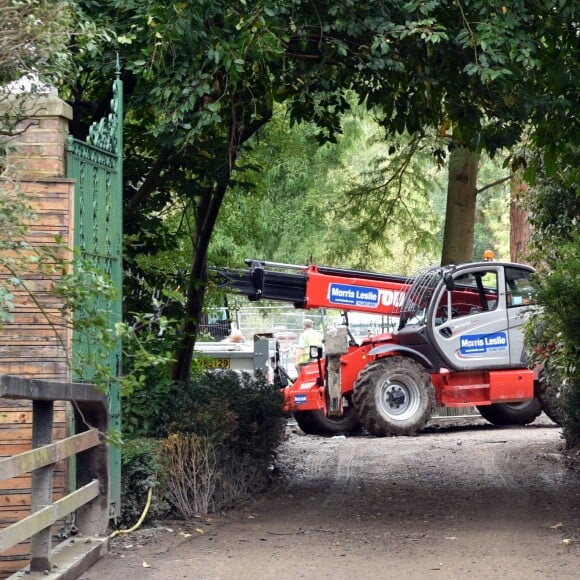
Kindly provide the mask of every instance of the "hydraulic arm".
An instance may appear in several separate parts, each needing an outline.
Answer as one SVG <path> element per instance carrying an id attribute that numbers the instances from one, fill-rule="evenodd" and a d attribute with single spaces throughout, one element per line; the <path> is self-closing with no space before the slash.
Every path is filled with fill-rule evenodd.
<path id="1" fill-rule="evenodd" d="M 289 302 L 293 303 L 295 307 L 307 309 L 326 308 L 382 314 L 393 314 L 399 312 L 409 285 L 409 279 L 403 276 L 315 266 L 299 266 L 253 260 L 247 260 L 250 269 L 245 270 L 222 268 L 217 272 L 232 290 L 245 295 L 251 300 L 258 300 L 262 299 Z M 282 270 L 295 270 L 290 272 Z"/>

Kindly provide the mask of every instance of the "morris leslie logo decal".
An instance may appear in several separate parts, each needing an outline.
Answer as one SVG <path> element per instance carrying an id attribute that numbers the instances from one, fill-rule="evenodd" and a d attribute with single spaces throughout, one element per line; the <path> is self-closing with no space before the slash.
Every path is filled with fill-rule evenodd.
<path id="1" fill-rule="evenodd" d="M 294 395 L 294 403 L 295 405 L 299 405 L 306 404 L 307 402 L 307 396 L 305 395 L 301 395 L 298 394 Z"/>
<path id="2" fill-rule="evenodd" d="M 496 332 L 498 333 L 489 334 L 467 335 L 460 337 L 460 354 L 465 355 L 484 354 L 488 352 L 493 352 L 504 351 L 508 349 L 508 339 L 505 332 Z"/>
<path id="3" fill-rule="evenodd" d="M 379 290 L 375 288 L 332 283 L 329 288 L 329 302 L 333 304 L 343 305 L 358 306 L 376 308 L 379 303 Z"/>

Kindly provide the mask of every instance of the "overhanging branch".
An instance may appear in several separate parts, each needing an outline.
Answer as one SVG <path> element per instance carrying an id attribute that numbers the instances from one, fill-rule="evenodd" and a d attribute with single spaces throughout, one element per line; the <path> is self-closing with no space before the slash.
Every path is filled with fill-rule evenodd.
<path id="1" fill-rule="evenodd" d="M 505 177 L 488 184 L 481 188 L 476 190 L 476 195 L 478 195 L 484 191 L 491 188 L 501 184 L 511 179 L 511 175 L 509 175 Z"/>

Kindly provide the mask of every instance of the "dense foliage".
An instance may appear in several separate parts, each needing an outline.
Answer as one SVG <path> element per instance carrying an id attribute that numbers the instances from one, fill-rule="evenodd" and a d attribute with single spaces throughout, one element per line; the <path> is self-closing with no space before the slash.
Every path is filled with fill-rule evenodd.
<path id="1" fill-rule="evenodd" d="M 568 149 L 562 165 L 556 175 L 541 174 L 529 199 L 529 204 L 534 231 L 530 255 L 539 265 L 538 299 L 542 307 L 541 313 L 533 319 L 528 330 L 528 345 L 532 353 L 531 361 L 546 365 L 546 371 L 559 390 L 560 397 L 555 403 L 564 428 L 564 434 L 569 447 L 580 447 L 580 308 L 580 236 L 578 232 L 580 221 L 580 196 L 577 185 L 579 150 L 573 146 Z"/>
<path id="2" fill-rule="evenodd" d="M 133 474 L 125 483 L 125 496 L 129 502 L 129 510 L 140 504 L 136 499 L 145 497 L 147 487 L 156 486 L 157 506 L 163 506 L 165 498 L 177 513 L 185 518 L 205 514 L 243 500 L 260 491 L 269 482 L 270 470 L 278 446 L 284 435 L 284 424 L 281 411 L 282 399 L 280 392 L 262 378 L 229 371 L 203 373 L 186 383 L 178 384 L 162 392 L 148 389 L 135 393 L 125 411 L 125 421 L 129 423 L 133 433 L 151 433 L 157 437 L 154 454 L 152 444 L 140 440 L 125 445 L 123 451 L 129 474 Z M 148 392 L 155 397 L 148 399 L 148 405 L 138 403 L 141 397 L 146 398 Z"/>
<path id="3" fill-rule="evenodd" d="M 4 87 L 8 83 L 19 81 L 12 87 L 19 89 L 22 82 L 30 90 L 31 84 L 52 83 L 59 84 L 64 74 L 70 72 L 71 57 L 68 46 L 73 18 L 73 10 L 72 1 L 66 0 L 0 0 L 0 86 Z M 24 77 L 28 78 L 29 83 L 24 83 Z"/>
<path id="4" fill-rule="evenodd" d="M 428 153 L 416 152 L 403 171 L 396 172 L 412 143 L 406 134 L 395 139 L 404 153 L 400 156 L 389 156 L 382 129 L 371 114 L 361 109 L 344 115 L 342 133 L 335 142 L 320 146 L 316 139 L 317 128 L 310 123 L 289 127 L 281 107 L 250 151 L 245 151 L 240 160 L 249 168 L 244 174 L 251 191 L 241 186 L 233 186 L 218 221 L 210 249 L 211 262 L 242 265 L 244 258 L 252 257 L 287 263 L 305 264 L 310 262 L 365 269 L 406 272 L 413 269 L 417 262 L 436 262 L 440 247 L 436 233 L 442 226 L 442 217 L 435 207 L 443 202 L 442 179 Z M 277 164 L 268 163 L 272 159 L 278 159 Z M 366 195 L 372 189 L 374 196 Z"/>
<path id="5" fill-rule="evenodd" d="M 73 18 L 72 3 L 68 0 L 0 0 L 0 174 L 5 170 L 5 155 L 10 142 L 3 137 L 10 136 L 23 130 L 17 123 L 32 113 L 37 106 L 37 95 L 46 91 L 49 86 L 59 86 L 63 77 L 70 73 L 72 59 L 68 46 Z M 14 94 L 19 94 L 18 98 L 14 98 Z"/>
<path id="6" fill-rule="evenodd" d="M 139 438 L 126 440 L 123 444 L 121 458 L 121 524 L 126 525 L 132 525 L 138 521 L 146 506 L 149 489 L 155 490 L 146 514 L 147 519 L 154 519 L 162 516 L 169 512 L 170 506 L 165 500 L 162 490 L 166 477 L 163 464 L 160 460 L 158 439 Z"/>

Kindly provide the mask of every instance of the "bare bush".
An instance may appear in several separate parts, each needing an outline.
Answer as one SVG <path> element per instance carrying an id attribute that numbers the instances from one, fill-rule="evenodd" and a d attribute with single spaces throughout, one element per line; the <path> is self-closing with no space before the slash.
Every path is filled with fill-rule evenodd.
<path id="1" fill-rule="evenodd" d="M 265 487 L 268 480 L 266 472 L 260 463 L 255 463 L 249 456 L 224 454 L 217 450 L 214 443 L 207 437 L 194 434 L 174 434 L 160 442 L 161 461 L 166 471 L 164 477 L 166 498 L 181 517 L 188 519 L 199 517 L 218 510 L 238 504 Z"/>
<path id="2" fill-rule="evenodd" d="M 218 473 L 213 445 L 207 437 L 194 434 L 174 434 L 162 441 L 160 447 L 164 463 L 168 469 L 166 485 L 168 498 L 180 515 L 186 519 L 207 514 L 213 507 L 213 499 Z"/>

